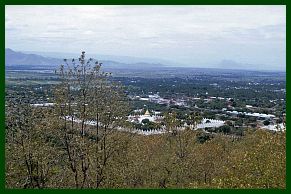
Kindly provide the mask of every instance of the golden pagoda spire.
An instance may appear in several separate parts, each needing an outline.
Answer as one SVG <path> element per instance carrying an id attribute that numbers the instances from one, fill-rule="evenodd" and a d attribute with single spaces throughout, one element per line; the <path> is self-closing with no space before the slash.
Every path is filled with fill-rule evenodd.
<path id="1" fill-rule="evenodd" d="M 149 109 L 147 109 L 144 115 L 149 116 L 150 116 L 150 114 L 148 110 Z"/>

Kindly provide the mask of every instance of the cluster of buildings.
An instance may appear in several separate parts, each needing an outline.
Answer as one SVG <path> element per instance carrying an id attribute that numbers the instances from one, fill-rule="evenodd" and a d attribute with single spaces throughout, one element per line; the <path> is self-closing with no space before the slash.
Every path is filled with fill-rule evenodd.
<path id="1" fill-rule="evenodd" d="M 186 100 L 182 99 L 168 99 L 160 97 L 158 94 L 153 94 L 155 95 L 148 95 L 148 97 L 142 97 L 138 96 L 130 97 L 133 99 L 142 101 L 146 101 L 158 104 L 163 104 L 168 105 L 173 104 L 171 105 L 183 106 L 187 107 L 188 106 Z"/>
<path id="2" fill-rule="evenodd" d="M 136 123 L 143 123 L 141 122 L 145 119 L 147 119 L 152 122 L 159 123 L 162 121 L 163 121 L 164 117 L 160 115 L 159 114 L 161 113 L 159 112 L 153 111 L 154 114 L 150 114 L 150 113 L 147 109 L 144 114 L 134 115 L 129 115 L 128 117 L 128 121 Z M 203 129 L 204 128 L 219 127 L 225 124 L 224 123 L 224 122 L 225 121 L 212 119 L 204 118 L 202 120 L 195 128 Z M 133 112 L 142 112 L 143 109 L 139 109 L 135 111 Z M 158 114 L 156 114 L 156 113 L 160 113 Z M 183 125 L 186 126 L 186 125 L 187 124 Z"/>
<path id="3" fill-rule="evenodd" d="M 29 104 L 33 107 L 48 107 L 53 106 L 56 104 L 54 103 L 36 103 L 34 104 Z"/>
<path id="4" fill-rule="evenodd" d="M 229 111 L 229 109 L 223 108 L 222 110 L 225 114 L 225 116 L 239 117 L 239 115 L 244 115 L 248 117 L 254 117 L 259 120 L 256 123 L 258 128 L 262 128 L 264 129 L 276 131 L 281 130 L 286 128 L 282 123 L 278 124 L 275 124 L 276 120 L 277 119 L 275 115 L 271 114 L 244 112 L 234 111 L 236 110 Z M 127 121 L 132 123 L 141 124 L 143 120 L 147 120 L 151 122 L 157 123 L 161 123 L 164 119 L 161 112 L 157 111 L 152 111 L 141 109 L 134 110 L 134 115 L 129 115 Z M 135 96 L 130 98 L 138 100 L 151 102 L 159 104 L 165 104 L 169 105 L 172 104 L 180 106 L 187 106 L 186 100 L 182 99 L 166 99 L 161 97 L 157 94 L 153 94 L 146 97 Z M 225 121 L 212 119 L 203 118 L 201 122 L 195 126 L 189 126 L 186 124 L 180 127 L 180 131 L 188 127 L 194 130 L 197 129 L 213 128 L 217 128 L 225 125 Z M 133 129 L 130 131 L 134 131 L 134 133 L 146 135 L 157 134 L 165 133 L 165 125 L 160 129 L 155 129 L 144 131 L 141 129 Z M 55 105 L 55 103 L 39 103 L 37 104 L 31 104 L 31 106 L 36 107 L 50 107 Z M 203 100 L 216 100 L 214 99 L 230 101 L 232 98 L 213 97 L 209 97 Z M 267 120 L 271 121 L 270 124 L 265 126 L 263 123 L 263 120 Z M 91 121 L 86 123 L 88 125 L 96 125 L 95 121 Z M 246 105 L 246 108 L 250 109 L 254 108 L 250 105 Z M 201 100 L 201 98 L 196 97 L 191 100 Z M 77 118 L 73 118 L 75 122 L 79 122 Z M 144 115 L 142 113 L 145 111 Z M 69 117 L 65 119 L 70 119 Z"/>
<path id="5" fill-rule="evenodd" d="M 237 115 L 241 114 L 246 116 L 250 116 L 264 119 L 272 119 L 276 117 L 276 116 L 271 114 L 255 113 L 244 112 L 232 111 L 225 111 L 228 113 L 232 115 Z"/>

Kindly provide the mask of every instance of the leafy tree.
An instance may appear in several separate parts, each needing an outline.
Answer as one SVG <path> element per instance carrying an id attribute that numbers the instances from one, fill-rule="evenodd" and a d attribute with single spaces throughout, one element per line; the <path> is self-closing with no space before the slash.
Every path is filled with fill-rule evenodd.
<path id="1" fill-rule="evenodd" d="M 203 119 L 201 115 L 199 113 L 195 112 L 191 112 L 188 117 L 187 119 L 187 123 L 191 125 L 192 126 L 194 127 L 191 129 L 195 129 L 197 126 L 197 125 L 201 123 Z"/>
<path id="2" fill-rule="evenodd" d="M 231 127 L 227 125 L 224 125 L 220 127 L 219 126 L 218 131 L 224 133 L 225 134 L 229 134 L 231 130 Z"/>
<path id="3" fill-rule="evenodd" d="M 270 123 L 270 121 L 268 120 L 266 120 L 262 123 L 266 126 L 268 126 Z"/>
<path id="4" fill-rule="evenodd" d="M 35 108 L 24 102 L 13 103 L 15 102 L 9 102 L 6 111 L 6 142 L 5 146 L 6 152 L 6 182 L 8 187 L 31 188 L 45 188 L 56 184 L 55 180 L 56 176 L 57 165 L 62 156 L 62 152 L 58 150 L 53 149 L 54 144 L 59 142 L 55 142 L 51 138 L 52 128 L 54 128 L 54 124 L 55 118 L 51 116 L 50 110 Z"/>
<path id="5" fill-rule="evenodd" d="M 85 52 L 82 52 L 77 64 L 74 58 L 70 63 L 65 59 L 66 66 L 62 65 L 58 73 L 62 82 L 58 86 L 55 91 L 57 106 L 57 112 L 60 116 L 60 121 L 63 125 L 60 136 L 63 137 L 64 147 L 66 151 L 69 166 L 74 176 L 75 188 L 81 188 L 90 187 L 92 180 L 95 180 L 95 187 L 100 187 L 101 183 L 106 180 L 106 172 L 109 161 L 117 151 L 122 138 L 116 135 L 116 129 L 125 119 L 127 109 L 126 101 L 122 89 L 119 85 L 110 82 L 107 78 L 110 74 L 102 72 L 100 70 L 102 63 L 96 61 L 95 63 L 92 58 L 85 60 Z M 95 137 L 94 143 L 87 138 L 88 135 Z M 93 120 L 95 121 L 91 125 L 86 123 Z M 89 176 L 95 173 L 95 179 Z"/>
<path id="6" fill-rule="evenodd" d="M 150 122 L 149 119 L 143 119 L 142 122 L 144 124 L 148 124 Z"/>
<path id="7" fill-rule="evenodd" d="M 198 135 L 197 133 L 196 139 L 197 137 L 197 141 L 202 144 L 211 139 L 212 138 L 211 135 L 210 135 L 206 133 L 199 133 Z"/>

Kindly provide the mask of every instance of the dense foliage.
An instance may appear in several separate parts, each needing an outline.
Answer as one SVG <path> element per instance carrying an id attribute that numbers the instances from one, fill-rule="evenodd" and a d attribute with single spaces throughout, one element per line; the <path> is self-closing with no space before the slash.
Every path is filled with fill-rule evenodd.
<path id="1" fill-rule="evenodd" d="M 108 138 L 116 140 L 124 139 L 115 146 L 110 161 L 106 162 L 107 167 L 101 175 L 105 178 L 98 187 L 103 188 L 286 188 L 286 133 L 275 133 L 259 130 L 246 132 L 245 136 L 238 139 L 220 134 L 210 136 L 202 132 L 186 130 L 175 135 L 169 134 L 146 136 L 117 132 L 111 134 Z M 73 171 L 71 171 L 70 162 L 66 159 L 67 155 L 58 135 L 54 131 L 59 130 L 59 126 L 53 123 L 53 119 L 34 124 L 26 131 L 15 131 L 13 135 L 8 133 L 6 143 L 6 188 L 76 188 Z M 88 172 L 88 176 L 83 188 L 96 188 L 96 170 L 93 166 Z M 96 154 L 93 144 L 88 136 L 86 139 L 87 153 L 93 159 Z M 17 142 L 21 135 L 24 136 L 23 142 Z M 94 160 L 90 160 L 90 165 L 94 165 Z M 77 176 L 82 179 L 82 173 Z M 28 184 L 31 177 L 32 184 Z"/>

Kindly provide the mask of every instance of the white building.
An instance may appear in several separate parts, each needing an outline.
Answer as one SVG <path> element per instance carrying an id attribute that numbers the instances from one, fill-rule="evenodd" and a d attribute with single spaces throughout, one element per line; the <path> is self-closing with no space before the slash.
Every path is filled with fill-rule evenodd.
<path id="1" fill-rule="evenodd" d="M 163 118 L 163 117 L 156 114 L 155 115 L 151 115 L 147 109 L 144 115 L 129 115 L 128 117 L 128 121 L 133 122 L 140 123 L 143 121 L 141 120 L 147 119 L 152 122 L 158 122 L 162 120 Z M 159 112 L 154 112 L 157 113 L 161 113 Z"/>
<path id="2" fill-rule="evenodd" d="M 199 129 L 210 128 L 223 126 L 224 125 L 224 121 L 220 120 L 217 120 L 204 118 L 203 119 L 200 124 L 198 124 L 196 128 Z"/>

